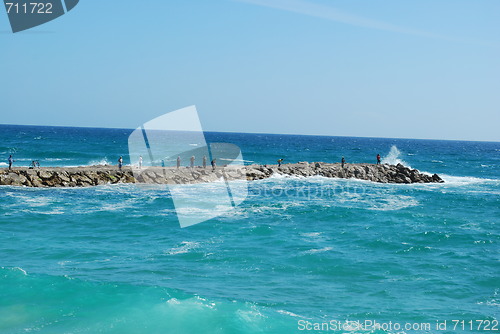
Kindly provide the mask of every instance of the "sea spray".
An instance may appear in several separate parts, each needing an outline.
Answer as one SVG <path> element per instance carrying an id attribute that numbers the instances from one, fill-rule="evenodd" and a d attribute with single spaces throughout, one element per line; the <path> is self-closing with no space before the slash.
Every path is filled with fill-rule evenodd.
<path id="1" fill-rule="evenodd" d="M 104 159 L 97 160 L 93 160 L 88 163 L 89 166 L 109 166 L 113 164 L 109 161 L 107 157 L 102 158 Z"/>
<path id="2" fill-rule="evenodd" d="M 401 154 L 400 150 L 398 149 L 396 145 L 393 145 L 390 150 L 388 154 L 384 157 L 383 156 L 382 162 L 383 164 L 387 164 L 394 165 L 401 164 L 409 168 L 411 168 L 411 166 L 406 162 L 400 158 Z"/>

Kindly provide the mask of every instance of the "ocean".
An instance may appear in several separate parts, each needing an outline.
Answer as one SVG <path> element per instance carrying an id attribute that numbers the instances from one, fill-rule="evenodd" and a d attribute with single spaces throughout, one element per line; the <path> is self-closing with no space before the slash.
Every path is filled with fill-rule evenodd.
<path id="1" fill-rule="evenodd" d="M 428 173 L 438 173 L 446 182 L 442 184 L 382 184 L 350 179 L 306 178 L 277 176 L 249 183 L 249 195 L 242 204 L 214 219 L 186 228 L 180 228 L 170 195 L 164 191 L 140 188 L 133 184 L 108 185 L 85 188 L 32 188 L 0 186 L 0 333 L 305 333 L 491 333 L 500 331 L 500 169 L 500 143 L 401 139 L 226 133 L 205 133 L 208 142 L 225 142 L 239 145 L 246 163 L 273 164 L 281 157 L 286 162 L 339 162 L 342 156 L 350 163 L 374 162 L 379 152 L 384 163 L 400 163 Z M 13 154 L 16 166 L 28 166 L 32 160 L 38 160 L 41 166 L 79 166 L 115 163 L 120 155 L 129 164 L 127 138 L 133 130 L 0 125 L 0 167 L 6 167 L 9 154 Z"/>

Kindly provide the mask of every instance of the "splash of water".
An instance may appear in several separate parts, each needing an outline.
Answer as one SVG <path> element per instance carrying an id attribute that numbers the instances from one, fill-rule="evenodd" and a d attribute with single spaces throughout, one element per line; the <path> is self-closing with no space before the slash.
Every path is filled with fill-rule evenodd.
<path id="1" fill-rule="evenodd" d="M 409 168 L 411 168 L 411 166 L 399 157 L 402 155 L 398 148 L 394 145 L 391 148 L 389 153 L 382 159 L 382 163 L 385 164 L 397 165 L 398 163 L 403 165 Z"/>
<path id="2" fill-rule="evenodd" d="M 104 158 L 100 160 L 93 160 L 89 162 L 89 165 L 92 166 L 108 166 L 113 164 L 109 161 L 108 160 L 106 156 L 105 158 Z"/>

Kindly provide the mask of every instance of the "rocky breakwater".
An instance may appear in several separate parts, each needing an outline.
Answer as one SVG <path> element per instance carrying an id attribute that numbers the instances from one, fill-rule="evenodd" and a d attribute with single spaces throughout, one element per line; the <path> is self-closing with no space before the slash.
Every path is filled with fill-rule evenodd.
<path id="1" fill-rule="evenodd" d="M 120 170 L 116 167 L 100 166 L 90 166 L 88 167 L 48 167 L 31 169 L 27 168 L 0 169 L 0 185 L 8 185 L 34 187 L 80 187 L 120 183 L 127 183 L 136 182 L 130 169 L 125 169 Z"/>
<path id="2" fill-rule="evenodd" d="M 247 171 L 247 177 L 251 180 L 267 178 L 276 173 L 284 175 L 297 176 L 320 176 L 332 178 L 352 178 L 382 183 L 402 183 L 406 184 L 415 183 L 440 183 L 445 182 L 436 174 L 430 175 L 422 173 L 420 171 L 406 167 L 400 164 L 396 165 L 380 164 L 381 165 L 369 164 L 345 164 L 343 168 L 339 163 L 332 164 L 324 163 L 314 163 L 302 162 L 295 164 L 286 164 L 279 167 L 275 165 L 264 166 L 252 165 L 246 167 Z"/>
<path id="3" fill-rule="evenodd" d="M 255 180 L 264 179 L 276 174 L 295 176 L 322 176 L 332 178 L 352 178 L 384 183 L 439 183 L 444 181 L 436 174 L 432 175 L 424 174 L 416 170 L 399 165 L 347 164 L 343 167 L 339 164 L 315 163 L 304 162 L 295 164 L 286 164 L 279 167 L 275 165 L 258 165 L 219 167 L 214 171 L 210 168 L 171 168 L 151 167 L 140 170 L 125 167 L 121 170 L 114 166 L 64 167 L 49 167 L 32 169 L 26 168 L 0 169 L 0 185 L 6 185 L 36 187 L 81 187 L 123 183 L 170 184 L 186 184 L 212 182 L 220 180 Z"/>
<path id="4" fill-rule="evenodd" d="M 214 171 L 210 168 L 204 168 L 198 167 L 192 168 L 182 167 L 178 169 L 171 167 L 164 168 L 160 167 L 151 167 L 139 169 L 136 168 L 124 167 L 120 170 L 117 166 L 89 166 L 87 167 L 45 167 L 32 169 L 26 168 L 0 169 L 0 185 L 4 185 L 34 187 L 85 187 L 109 184 L 130 183 L 155 184 L 187 184 L 213 182 L 220 180 L 238 180 L 247 179 L 246 170 L 241 167 L 234 167 L 218 168 Z"/>

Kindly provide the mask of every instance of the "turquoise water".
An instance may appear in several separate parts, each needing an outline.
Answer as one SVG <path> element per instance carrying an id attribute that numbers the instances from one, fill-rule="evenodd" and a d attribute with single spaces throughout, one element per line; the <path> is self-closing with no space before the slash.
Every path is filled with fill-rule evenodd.
<path id="1" fill-rule="evenodd" d="M 249 197 L 233 211 L 211 220 L 185 229 L 180 228 L 168 192 L 139 189 L 134 185 L 113 185 L 75 189 L 34 189 L 0 186 L 0 333 L 246 333 L 345 332 L 341 331 L 300 331 L 299 321 L 318 323 L 347 320 L 431 324 L 431 330 L 402 331 L 361 329 L 349 333 L 454 333 L 451 320 L 498 320 L 500 312 L 499 248 L 500 188 L 500 143 L 332 137 L 207 133 L 210 142 L 229 142 L 239 145 L 247 162 L 272 163 L 284 156 L 285 162 L 310 161 L 338 162 L 343 155 L 348 162 L 372 162 L 378 152 L 387 163 L 400 162 L 423 171 L 441 174 L 446 184 L 387 185 L 355 180 L 277 177 L 250 183 Z M 17 165 L 28 165 L 31 160 L 38 159 L 42 166 L 73 166 L 115 162 L 118 156 L 127 154 L 127 138 L 132 130 L 0 126 L 0 156 L 14 155 Z M 448 322 L 446 330 L 435 329 L 436 320 Z"/>

